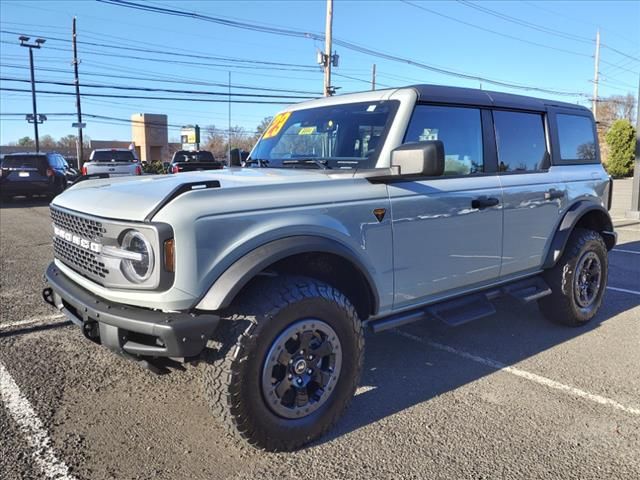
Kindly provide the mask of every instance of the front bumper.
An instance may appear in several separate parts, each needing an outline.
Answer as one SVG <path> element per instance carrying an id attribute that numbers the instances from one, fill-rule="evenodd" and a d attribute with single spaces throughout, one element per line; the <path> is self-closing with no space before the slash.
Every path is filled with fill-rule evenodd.
<path id="1" fill-rule="evenodd" d="M 82 327 L 85 336 L 119 354 L 139 359 L 160 358 L 165 357 L 183 360 L 193 358 L 199 355 L 212 335 L 219 322 L 219 316 L 208 314 L 195 314 L 180 312 L 168 313 L 114 303 L 98 297 L 76 284 L 60 271 L 52 261 L 45 273 L 45 278 L 49 285 L 43 292 L 44 299 L 63 313 L 74 323 Z"/>

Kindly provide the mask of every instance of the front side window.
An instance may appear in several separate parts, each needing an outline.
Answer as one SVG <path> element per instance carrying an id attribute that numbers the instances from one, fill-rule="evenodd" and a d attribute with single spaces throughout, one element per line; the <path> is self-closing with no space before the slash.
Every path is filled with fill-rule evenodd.
<path id="1" fill-rule="evenodd" d="M 316 168 L 320 167 L 341 169 L 374 168 L 384 140 L 384 135 L 393 120 L 399 101 L 374 101 L 313 108 L 281 113 L 275 117 L 271 124 L 265 131 L 251 154 L 251 163 L 267 167 Z"/>
<path id="2" fill-rule="evenodd" d="M 484 170 L 481 113 L 479 109 L 473 108 L 422 105 L 418 105 L 415 109 L 408 128 L 404 143 L 434 140 L 443 141 L 445 154 L 445 175 L 466 175 L 485 171 Z"/>
<path id="3" fill-rule="evenodd" d="M 564 114 L 557 114 L 557 124 L 561 159 L 575 162 L 577 163 L 584 162 L 588 163 L 596 161 L 596 152 L 595 141 L 592 122 L 590 118 L 583 116 Z"/>
<path id="4" fill-rule="evenodd" d="M 493 114 L 498 154 L 498 172 L 520 172 L 539 171 L 545 168 L 547 156 L 547 151 L 543 119 L 541 114 L 504 111 L 494 111 Z"/>

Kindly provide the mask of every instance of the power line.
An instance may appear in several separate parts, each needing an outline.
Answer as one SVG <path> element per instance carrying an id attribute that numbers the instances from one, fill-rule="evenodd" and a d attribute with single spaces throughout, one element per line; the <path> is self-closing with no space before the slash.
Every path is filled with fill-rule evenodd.
<path id="1" fill-rule="evenodd" d="M 528 44 L 561 52 L 583 57 L 591 58 L 591 55 L 564 49 L 528 40 L 500 32 L 468 22 L 452 16 L 433 10 L 422 5 L 419 5 L 406 0 L 400 0 L 404 3 L 411 6 L 447 19 L 487 32 L 503 37 L 522 42 Z"/>
<path id="2" fill-rule="evenodd" d="M 334 38 L 333 43 L 347 49 L 375 57 L 409 65 L 444 75 L 511 88 L 529 91 L 536 91 L 550 94 L 570 96 L 583 96 L 586 94 L 574 92 L 564 92 L 558 90 L 525 85 L 491 79 L 479 75 L 463 73 L 413 60 L 389 54 L 350 42 Z M 213 16 L 167 8 L 156 7 L 148 4 L 142 4 L 126 0 L 96 0 L 100 2 L 143 11 L 196 19 L 237 28 L 290 37 L 304 38 L 316 40 L 324 40 L 324 35 L 290 29 L 270 27 L 266 27 L 246 22 L 233 21 Z"/>
<path id="3" fill-rule="evenodd" d="M 230 64 L 203 62 L 194 62 L 183 60 L 173 60 L 154 57 L 144 56 L 129 55 L 118 53 L 111 53 L 93 50 L 84 49 L 82 55 L 92 54 L 109 57 L 130 59 L 144 61 L 156 62 L 165 64 L 188 65 L 204 67 L 207 66 L 214 66 L 228 68 L 274 70 L 286 71 L 309 72 L 311 73 L 317 71 L 317 67 L 312 66 L 303 68 L 268 66 Z M 51 50 L 61 51 L 71 53 L 70 49 L 55 47 L 47 47 Z M 0 43 L 15 45 L 15 43 L 7 40 L 0 40 Z"/>
<path id="4" fill-rule="evenodd" d="M 105 94 L 89 93 L 82 93 L 82 97 L 122 98 L 149 100 L 174 101 L 190 101 L 197 102 L 220 103 L 227 103 L 228 100 L 205 98 L 173 97 L 142 96 L 130 95 Z M 288 105 L 293 102 L 268 101 L 256 100 L 231 100 L 231 103 L 242 104 L 259 104 L 282 105 Z M 38 94 L 67 95 L 75 95 L 75 92 L 66 92 L 42 90 L 38 90 Z M 0 91 L 21 92 L 29 92 L 30 90 L 24 89 L 10 88 L 2 86 L 4 87 L 0 87 Z"/>
<path id="5" fill-rule="evenodd" d="M 557 30 L 514 17 L 483 6 L 467 0 L 456 0 L 463 5 L 504 20 L 513 23 L 548 34 L 575 41 L 584 43 L 593 44 L 594 40 L 590 38 Z M 605 44 L 601 44 L 601 46 L 609 49 L 620 55 L 636 60 L 640 60 L 640 58 L 635 57 Z"/>
<path id="6" fill-rule="evenodd" d="M 535 3 L 531 1 L 521 0 L 521 2 L 526 4 L 536 9 L 542 10 L 557 16 L 561 16 L 572 21 L 586 25 L 589 25 L 593 27 L 599 28 L 606 31 L 611 34 L 630 42 L 637 46 L 638 40 L 633 40 L 617 32 L 613 32 L 608 29 L 603 29 L 599 23 L 589 22 L 561 12 L 557 10 L 551 9 L 546 6 L 550 2 L 541 2 Z M 545 4 L 544 8 L 540 3 Z"/>
<path id="7" fill-rule="evenodd" d="M 134 87 L 119 85 L 95 84 L 83 83 L 79 86 L 86 88 L 97 88 L 114 89 L 132 91 L 157 92 L 169 93 L 192 94 L 219 96 L 230 96 L 225 92 L 199 91 L 171 89 L 167 89 L 148 87 Z M 231 96 L 241 97 L 264 98 L 283 98 L 303 100 L 307 100 L 314 97 L 307 97 L 288 95 L 257 94 L 243 93 L 232 93 Z M 39 80 L 34 83 L 62 86 L 75 86 L 73 82 L 68 82 L 44 80 Z M 0 80 L 7 81 L 29 83 L 31 80 L 8 77 L 0 77 Z"/>
<path id="8" fill-rule="evenodd" d="M 183 84 L 225 87 L 229 86 L 223 83 L 191 80 L 175 80 L 164 77 L 155 77 L 149 76 L 141 77 L 122 75 L 115 75 L 97 72 L 87 72 L 83 71 L 83 76 L 91 76 L 132 80 L 137 80 L 150 81 L 162 83 Z M 232 84 L 232 88 L 237 89 L 245 89 L 259 91 L 293 93 L 305 94 L 319 96 L 320 94 L 315 91 L 308 91 L 285 89 L 271 88 L 239 84 Z M 36 68 L 37 71 L 43 71 L 65 73 L 69 73 L 69 71 L 64 69 L 48 68 Z M 13 64 L 4 64 L 0 63 L 0 66 L 21 69 L 27 69 L 27 67 Z"/>
<path id="9" fill-rule="evenodd" d="M 215 56 L 200 54 L 195 54 L 181 53 L 173 51 L 161 50 L 156 50 L 145 48 L 139 48 L 128 46 L 116 46 L 98 42 L 78 41 L 77 44 L 84 45 L 95 46 L 119 50 L 135 51 L 145 53 L 154 53 L 171 56 L 177 56 L 183 58 L 189 58 L 243 63 L 256 64 L 261 64 L 273 66 L 280 66 L 311 69 L 318 70 L 315 65 L 296 64 L 290 63 L 274 62 L 251 59 L 244 59 L 233 57 Z M 16 35 L 21 35 L 34 36 L 34 34 L 7 30 L 0 30 L 0 33 Z M 51 36 L 41 37 L 55 41 L 70 43 L 72 41 L 64 38 Z"/>

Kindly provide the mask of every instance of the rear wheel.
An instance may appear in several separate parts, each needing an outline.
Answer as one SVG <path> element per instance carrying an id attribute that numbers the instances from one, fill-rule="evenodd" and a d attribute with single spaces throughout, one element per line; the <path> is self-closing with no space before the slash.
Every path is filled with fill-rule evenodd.
<path id="1" fill-rule="evenodd" d="M 256 282 L 234 309 L 234 315 L 223 319 L 215 337 L 217 350 L 211 356 L 204 378 L 205 391 L 213 411 L 224 420 L 230 431 L 256 447 L 272 451 L 290 451 L 309 443 L 330 429 L 348 406 L 357 386 L 363 362 L 364 341 L 362 325 L 353 306 L 343 294 L 327 284 L 305 277 L 283 277 Z"/>
<path id="2" fill-rule="evenodd" d="M 585 324 L 595 316 L 601 306 L 603 294 L 607 283 L 608 269 L 608 259 L 606 246 L 601 236 L 595 231 L 577 228 L 572 233 L 569 239 L 564 253 L 556 265 L 544 273 L 545 279 L 554 293 L 539 300 L 539 307 L 545 316 L 555 322 L 571 326 L 579 326 Z"/>

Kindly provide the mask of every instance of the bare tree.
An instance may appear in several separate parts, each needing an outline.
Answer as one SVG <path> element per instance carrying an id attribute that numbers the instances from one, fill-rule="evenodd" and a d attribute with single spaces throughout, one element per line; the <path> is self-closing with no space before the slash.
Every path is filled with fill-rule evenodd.
<path id="1" fill-rule="evenodd" d="M 634 118 L 636 99 L 631 93 L 624 95 L 615 95 L 601 99 L 598 104 L 598 121 L 607 125 L 607 126 L 619 119 L 625 119 L 633 124 Z"/>

